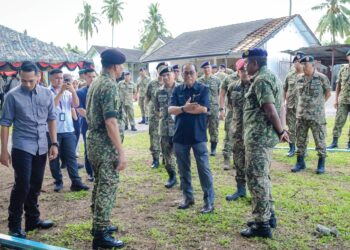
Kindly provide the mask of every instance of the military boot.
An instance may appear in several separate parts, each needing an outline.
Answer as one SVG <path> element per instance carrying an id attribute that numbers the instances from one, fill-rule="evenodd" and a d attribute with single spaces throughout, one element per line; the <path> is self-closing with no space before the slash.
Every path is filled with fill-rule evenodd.
<path id="1" fill-rule="evenodd" d="M 325 172 L 325 157 L 320 157 L 318 161 L 318 163 L 316 173 L 319 174 L 324 174 Z"/>
<path id="2" fill-rule="evenodd" d="M 145 117 L 143 115 L 142 120 L 137 124 L 145 124 Z"/>
<path id="3" fill-rule="evenodd" d="M 347 146 L 347 150 L 350 150 L 350 139 Z"/>
<path id="4" fill-rule="evenodd" d="M 93 245 L 92 243 L 93 250 L 97 250 L 100 248 L 105 249 L 120 248 L 124 247 L 124 245 L 123 241 L 118 240 L 111 236 L 111 234 L 106 230 L 95 230 L 93 236 Z"/>
<path id="5" fill-rule="evenodd" d="M 270 226 L 268 221 L 266 222 L 255 222 L 252 226 L 247 228 L 240 232 L 241 236 L 249 238 L 252 237 L 253 237 L 272 238 L 272 234 Z"/>
<path id="6" fill-rule="evenodd" d="M 128 130 L 128 125 L 125 125 L 125 130 Z"/>
<path id="7" fill-rule="evenodd" d="M 237 190 L 234 194 L 230 195 L 227 195 L 226 198 L 227 201 L 234 201 L 241 197 L 246 197 L 246 189 L 245 184 L 237 184 Z"/>
<path id="8" fill-rule="evenodd" d="M 230 168 L 230 161 L 229 157 L 225 156 L 224 157 L 223 170 L 229 170 Z"/>
<path id="9" fill-rule="evenodd" d="M 136 125 L 131 125 L 131 131 L 137 131 L 137 130 L 135 126 Z"/>
<path id="10" fill-rule="evenodd" d="M 331 145 L 327 147 L 327 149 L 331 149 L 339 147 L 338 146 L 338 137 L 333 137 L 333 140 Z"/>
<path id="11" fill-rule="evenodd" d="M 145 119 L 145 125 L 148 125 L 149 121 L 149 118 L 147 116 Z"/>
<path id="12" fill-rule="evenodd" d="M 295 143 L 289 143 L 289 146 L 290 148 L 287 154 L 288 157 L 290 157 L 294 156 L 295 152 L 296 147 L 295 149 Z"/>
<path id="13" fill-rule="evenodd" d="M 277 218 L 274 212 L 271 212 L 271 215 L 269 220 L 269 224 L 271 228 L 276 228 L 277 226 Z M 248 220 L 247 225 L 248 227 L 252 227 L 256 222 L 253 220 L 249 221 Z"/>
<path id="14" fill-rule="evenodd" d="M 304 159 L 304 156 L 297 156 L 297 162 L 295 166 L 290 170 L 293 172 L 298 172 L 305 169 L 306 167 Z"/>
<path id="15" fill-rule="evenodd" d="M 216 152 L 217 142 L 211 142 L 211 151 L 210 156 L 216 156 Z"/>
<path id="16" fill-rule="evenodd" d="M 159 167 L 159 158 L 153 157 L 153 161 L 151 167 L 153 169 L 155 169 Z"/>
<path id="17" fill-rule="evenodd" d="M 175 170 L 172 170 L 168 171 L 169 178 L 166 184 L 165 183 L 165 187 L 169 189 L 176 185 L 177 181 L 176 177 L 176 173 Z"/>

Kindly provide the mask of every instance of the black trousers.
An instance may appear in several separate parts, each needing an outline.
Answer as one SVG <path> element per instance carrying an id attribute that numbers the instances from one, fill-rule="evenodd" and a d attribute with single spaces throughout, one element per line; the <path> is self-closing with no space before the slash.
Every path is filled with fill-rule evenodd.
<path id="1" fill-rule="evenodd" d="M 21 229 L 21 221 L 24 207 L 26 225 L 33 225 L 38 222 L 40 215 L 38 201 L 43 181 L 47 154 L 39 155 L 33 155 L 25 151 L 13 148 L 12 151 L 12 165 L 14 169 L 15 179 L 10 198 L 8 225 L 10 230 L 13 231 Z"/>

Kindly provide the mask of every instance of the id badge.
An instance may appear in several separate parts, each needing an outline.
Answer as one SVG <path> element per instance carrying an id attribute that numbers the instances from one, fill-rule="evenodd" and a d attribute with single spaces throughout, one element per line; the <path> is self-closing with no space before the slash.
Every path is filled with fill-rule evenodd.
<path id="1" fill-rule="evenodd" d="M 59 113 L 59 121 L 65 121 L 65 113 Z"/>

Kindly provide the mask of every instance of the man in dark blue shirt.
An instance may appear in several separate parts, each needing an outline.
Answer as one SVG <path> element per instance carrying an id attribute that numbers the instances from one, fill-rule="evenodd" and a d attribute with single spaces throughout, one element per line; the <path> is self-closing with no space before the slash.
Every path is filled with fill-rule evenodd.
<path id="1" fill-rule="evenodd" d="M 184 199 L 178 208 L 181 209 L 186 209 L 194 204 L 193 188 L 191 184 L 191 171 L 190 150 L 193 149 L 194 155 L 196 160 L 198 172 L 202 189 L 204 193 L 204 205 L 200 213 L 211 213 L 214 209 L 214 197 L 213 180 L 209 164 L 208 157 L 206 128 L 207 120 L 207 113 L 209 110 L 209 88 L 196 81 L 197 77 L 196 67 L 192 64 L 185 64 L 182 69 L 184 78 L 184 84 L 178 85 L 174 90 L 170 102 L 168 112 L 175 117 L 175 133 L 173 139 L 175 153 L 177 160 L 181 182 L 181 188 L 183 192 Z"/>

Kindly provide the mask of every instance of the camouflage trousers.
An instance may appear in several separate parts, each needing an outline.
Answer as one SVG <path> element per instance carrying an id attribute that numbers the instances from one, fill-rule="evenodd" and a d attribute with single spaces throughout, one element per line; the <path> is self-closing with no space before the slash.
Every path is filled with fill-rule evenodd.
<path id="1" fill-rule="evenodd" d="M 208 130 L 210 137 L 210 142 L 218 142 L 219 126 L 219 120 L 218 113 L 219 111 L 218 106 L 216 106 L 212 105 L 210 108 L 210 114 L 208 117 Z"/>
<path id="2" fill-rule="evenodd" d="M 225 133 L 224 144 L 223 151 L 223 157 L 229 159 L 231 156 L 233 148 L 232 135 L 231 124 L 232 126 L 233 111 L 231 110 L 227 110 L 227 114 L 226 114 L 224 127 Z"/>
<path id="3" fill-rule="evenodd" d="M 244 185 L 245 187 L 246 181 L 246 177 L 245 156 L 245 150 L 244 141 L 242 137 L 244 135 L 240 134 L 234 134 L 233 137 L 233 155 L 234 167 L 236 170 L 236 174 L 235 178 L 237 185 Z"/>
<path id="4" fill-rule="evenodd" d="M 87 140 L 87 152 L 88 158 L 93 168 L 95 178 L 91 201 L 91 208 L 93 220 L 92 227 L 96 230 L 103 230 L 110 225 L 110 218 L 112 209 L 115 205 L 116 199 L 117 185 L 119 181 L 119 175 L 115 168 L 118 164 L 118 156 L 113 145 L 108 138 L 108 135 L 104 135 L 97 133 L 89 132 Z"/>
<path id="5" fill-rule="evenodd" d="M 142 117 L 148 117 L 148 105 L 145 103 L 146 99 L 143 95 L 143 97 L 140 96 L 138 102 L 138 104 L 140 108 Z"/>
<path id="6" fill-rule="evenodd" d="M 126 114 L 125 121 L 125 126 L 128 126 L 129 122 L 131 126 L 135 126 L 134 114 L 134 110 L 133 105 L 125 105 L 123 106 L 124 110 L 125 114 Z"/>
<path id="7" fill-rule="evenodd" d="M 176 171 L 176 160 L 173 146 L 172 137 L 168 136 L 162 136 L 161 139 L 161 147 L 163 155 L 163 158 L 165 162 L 165 167 L 168 173 Z"/>
<path id="8" fill-rule="evenodd" d="M 344 126 L 346 122 L 348 115 L 350 111 L 350 104 L 339 104 L 336 114 L 336 118 L 333 130 L 333 137 L 335 137 L 339 138 L 341 135 L 342 129 Z M 348 135 L 350 139 L 350 128 Z"/>
<path id="9" fill-rule="evenodd" d="M 159 159 L 160 153 L 160 144 L 159 125 L 159 119 L 155 116 L 153 115 L 149 117 L 149 126 L 150 144 L 150 148 L 151 154 L 153 158 Z"/>
<path id="10" fill-rule="evenodd" d="M 247 182 L 249 190 L 252 196 L 252 213 L 254 218 L 256 222 L 265 222 L 269 220 L 271 216 L 271 212 L 274 212 L 274 203 L 272 197 L 272 188 L 270 176 L 269 171 L 271 164 L 272 149 L 265 147 L 257 145 L 245 145 L 245 161 L 247 178 Z"/>
<path id="11" fill-rule="evenodd" d="M 293 108 L 287 108 L 286 111 L 286 121 L 288 128 L 289 136 L 291 143 L 295 143 L 296 141 L 296 109 L 295 107 Z"/>
<path id="12" fill-rule="evenodd" d="M 326 149 L 326 123 L 322 124 L 312 120 L 301 119 L 297 119 L 296 128 L 296 137 L 297 155 L 302 156 L 304 156 L 307 148 L 307 138 L 308 130 L 311 129 L 315 142 L 317 152 L 319 157 L 325 157 L 327 156 Z"/>

